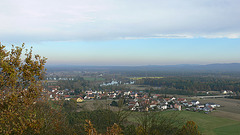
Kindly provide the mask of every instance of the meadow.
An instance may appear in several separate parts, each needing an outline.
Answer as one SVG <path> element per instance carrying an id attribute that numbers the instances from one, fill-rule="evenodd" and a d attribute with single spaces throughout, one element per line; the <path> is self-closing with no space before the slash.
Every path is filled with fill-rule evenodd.
<path id="1" fill-rule="evenodd" d="M 133 80 L 137 80 L 149 78 L 150 79 L 160 79 L 164 77 L 133 77 L 129 79 Z"/>
<path id="2" fill-rule="evenodd" d="M 211 112 L 210 114 L 206 114 L 198 112 L 196 112 L 182 111 L 179 116 L 181 117 L 185 117 L 187 121 L 188 120 L 193 120 L 198 125 L 199 129 L 203 134 L 210 135 L 225 135 L 229 134 L 234 135 L 239 135 L 240 133 L 240 121 L 236 120 L 229 119 L 211 115 Z"/>
<path id="3" fill-rule="evenodd" d="M 239 135 L 240 133 L 240 121 L 214 116 L 211 115 L 211 113 L 207 114 L 205 114 L 202 112 L 181 111 L 180 112 L 166 111 L 164 111 L 160 113 L 162 113 L 167 116 L 171 116 L 171 115 L 175 116 L 177 114 L 178 116 L 176 120 L 177 121 L 179 120 L 177 119 L 182 119 L 186 122 L 187 121 L 194 121 L 198 126 L 199 131 L 204 135 Z M 134 112 L 128 117 L 128 121 L 129 121 L 133 123 L 137 123 L 137 119 L 135 118 L 139 117 L 141 112 Z"/>
<path id="4" fill-rule="evenodd" d="M 99 77 L 84 77 L 83 76 L 84 80 L 89 81 L 104 81 L 106 79 Z"/>

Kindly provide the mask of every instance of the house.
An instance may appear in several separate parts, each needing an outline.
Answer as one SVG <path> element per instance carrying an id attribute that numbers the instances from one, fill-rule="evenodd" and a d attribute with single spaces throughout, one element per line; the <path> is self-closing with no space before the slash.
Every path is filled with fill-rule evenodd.
<path id="1" fill-rule="evenodd" d="M 195 107 L 200 108 L 204 108 L 205 107 L 204 104 L 199 104 Z"/>
<path id="2" fill-rule="evenodd" d="M 167 102 L 171 102 L 171 99 L 169 98 L 165 98 L 163 99 Z"/>
<path id="3" fill-rule="evenodd" d="M 211 106 L 213 108 L 220 107 L 220 105 L 219 104 L 211 103 L 206 103 L 206 106 Z"/>
<path id="4" fill-rule="evenodd" d="M 83 98 L 86 99 L 94 99 L 95 97 L 92 93 L 91 95 L 87 95 Z"/>
<path id="5" fill-rule="evenodd" d="M 203 108 L 203 111 L 208 112 L 210 112 L 214 109 L 210 106 L 207 106 Z"/>
<path id="6" fill-rule="evenodd" d="M 234 93 L 230 90 L 223 90 L 222 93 L 225 94 L 232 94 Z"/>
<path id="7" fill-rule="evenodd" d="M 128 92 L 124 92 L 124 97 L 126 95 L 130 95 L 130 91 L 126 91 Z"/>
<path id="8" fill-rule="evenodd" d="M 149 108 L 153 109 L 158 106 L 155 104 L 150 104 Z"/>
<path id="9" fill-rule="evenodd" d="M 192 102 L 188 102 L 187 105 L 188 107 L 192 107 L 193 106 Z"/>
<path id="10" fill-rule="evenodd" d="M 57 94 L 54 99 L 56 101 L 60 100 L 60 96 L 61 95 Z"/>
<path id="11" fill-rule="evenodd" d="M 90 94 L 88 95 L 90 99 L 94 99 L 95 97 L 95 95 L 94 94 Z"/>
<path id="12" fill-rule="evenodd" d="M 89 91 L 84 92 L 88 95 L 93 94 L 92 90 L 90 91 Z"/>
<path id="13" fill-rule="evenodd" d="M 130 105 L 129 107 L 128 105 L 129 110 L 134 111 L 136 110 L 136 107 L 134 105 Z"/>
<path id="14" fill-rule="evenodd" d="M 133 98 L 135 98 L 135 93 L 133 92 L 129 95 Z"/>
<path id="15" fill-rule="evenodd" d="M 139 104 L 138 102 L 131 101 L 133 102 L 129 102 L 128 105 L 128 106 L 132 106 L 136 107 L 140 105 Z"/>
<path id="16" fill-rule="evenodd" d="M 171 101 L 176 100 L 176 99 L 177 98 L 173 97 L 172 96 Z"/>
<path id="17" fill-rule="evenodd" d="M 64 100 L 68 100 L 68 102 L 71 98 L 70 95 L 64 95 Z"/>
<path id="18" fill-rule="evenodd" d="M 184 106 L 188 106 L 188 102 L 184 102 L 182 103 Z"/>
<path id="19" fill-rule="evenodd" d="M 197 100 L 193 100 L 191 101 L 192 105 L 196 106 L 197 105 L 201 103 Z"/>
<path id="20" fill-rule="evenodd" d="M 181 110 L 181 105 L 177 103 L 175 103 L 174 106 L 174 108 L 179 110 L 180 112 Z"/>
<path id="21" fill-rule="evenodd" d="M 70 97 L 66 97 L 65 99 L 66 101 L 70 101 L 71 98 Z"/>
<path id="22" fill-rule="evenodd" d="M 135 93 L 134 97 L 137 98 L 138 97 L 138 93 Z"/>
<path id="23" fill-rule="evenodd" d="M 166 110 L 167 109 L 167 105 L 158 105 L 157 108 L 162 110 Z"/>
<path id="24" fill-rule="evenodd" d="M 108 97 L 111 99 L 117 98 L 116 97 L 116 95 L 112 94 Z"/>
<path id="25" fill-rule="evenodd" d="M 155 93 L 153 96 L 154 99 L 157 99 L 158 97 L 157 93 L 156 95 Z"/>
<path id="26" fill-rule="evenodd" d="M 76 103 L 81 103 L 85 100 L 81 97 L 80 97 L 79 98 L 78 97 L 76 101 L 78 102 Z"/>
<path id="27" fill-rule="evenodd" d="M 183 103 L 188 101 L 184 98 L 178 98 L 177 101 L 179 103 Z"/>
<path id="28" fill-rule="evenodd" d="M 156 103 L 151 103 L 149 107 L 149 108 L 153 109 L 158 106 L 157 105 Z"/>

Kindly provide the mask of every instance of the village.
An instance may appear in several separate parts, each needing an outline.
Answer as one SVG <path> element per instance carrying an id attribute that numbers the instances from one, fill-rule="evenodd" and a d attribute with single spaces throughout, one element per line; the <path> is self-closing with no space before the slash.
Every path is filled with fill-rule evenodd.
<path id="1" fill-rule="evenodd" d="M 140 112 L 147 111 L 156 111 L 173 110 L 180 111 L 184 110 L 189 111 L 199 112 L 201 111 L 207 113 L 211 112 L 217 108 L 221 106 L 220 105 L 215 103 L 207 103 L 203 104 L 198 100 L 194 100 L 187 98 L 177 98 L 177 96 L 169 96 L 157 94 L 153 94 L 147 93 L 140 91 L 123 91 L 119 90 L 113 91 L 98 91 L 88 90 L 81 93 L 82 94 L 75 95 L 73 90 L 58 90 L 59 87 L 55 86 L 53 86 L 51 91 L 47 90 L 44 90 L 44 94 L 49 98 L 49 100 L 55 101 L 64 100 L 64 101 L 75 100 L 77 103 L 88 102 L 88 100 L 108 100 L 112 101 L 111 106 L 119 106 L 116 102 L 120 99 L 124 99 L 124 105 L 131 111 L 136 111 Z"/>

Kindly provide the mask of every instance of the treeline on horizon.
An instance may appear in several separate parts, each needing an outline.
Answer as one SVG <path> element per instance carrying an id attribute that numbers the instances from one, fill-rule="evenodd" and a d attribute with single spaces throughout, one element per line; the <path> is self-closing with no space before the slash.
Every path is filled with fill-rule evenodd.
<path id="1" fill-rule="evenodd" d="M 46 67 L 48 70 L 48 72 L 61 71 L 97 71 L 101 72 L 101 71 L 105 72 L 114 73 L 126 74 L 136 76 L 137 74 L 141 74 L 140 76 L 146 75 L 146 73 L 147 73 L 152 76 L 152 73 L 159 74 L 169 75 L 181 73 L 179 74 L 212 74 L 229 74 L 233 75 L 236 73 L 240 74 L 240 63 L 231 63 L 229 64 L 219 64 L 199 65 L 169 65 L 163 66 L 159 65 L 139 66 L 90 66 L 70 65 L 47 65 Z"/>
<path id="2" fill-rule="evenodd" d="M 188 91 L 188 92 L 201 91 L 213 91 L 230 90 L 235 92 L 239 91 L 240 85 L 240 81 L 239 79 L 229 78 L 209 77 L 167 77 L 163 78 L 159 78 L 161 79 L 153 78 L 144 78 L 136 81 L 136 84 L 143 85 L 157 86 L 160 87 L 173 88 L 177 90 Z M 179 92 L 175 93 L 178 94 Z"/>
<path id="3" fill-rule="evenodd" d="M 147 69 L 141 68 L 139 69 L 138 67 L 132 68 L 134 67 L 128 68 L 121 67 L 119 68 L 108 68 L 110 67 L 102 68 L 104 67 L 99 68 L 95 67 L 89 68 L 75 68 L 67 67 L 63 68 L 55 66 L 53 67 L 48 67 L 47 69 L 47 73 L 62 72 L 68 73 L 71 74 L 77 71 L 82 71 L 95 72 L 111 74 L 120 75 L 128 77 L 171 77 L 175 76 L 180 77 L 212 77 L 229 78 L 233 78 L 240 79 L 240 67 L 238 72 L 238 70 L 200 70 L 182 69 L 169 69 L 171 70 L 165 69 L 157 69 L 145 68 Z"/>

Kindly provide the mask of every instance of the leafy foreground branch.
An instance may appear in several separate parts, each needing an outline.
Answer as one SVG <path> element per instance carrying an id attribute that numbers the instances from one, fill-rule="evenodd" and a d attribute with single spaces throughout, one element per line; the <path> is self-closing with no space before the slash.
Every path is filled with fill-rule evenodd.
<path id="1" fill-rule="evenodd" d="M 42 90 L 41 83 L 40 79 L 41 81 L 45 73 L 44 65 L 46 62 L 46 58 L 42 58 L 38 55 L 32 56 L 32 50 L 28 51 L 22 56 L 22 52 L 24 49 L 24 43 L 21 47 L 12 47 L 11 51 L 6 51 L 4 46 L 0 44 L 0 91 L 1 89 L 0 96 L 0 106 L 1 110 L 0 112 L 1 116 L 0 121 L 1 125 L 0 129 L 1 133 L 6 134 L 22 134 L 25 130 L 30 129 L 39 134 L 41 122 L 38 118 L 37 120 L 36 112 L 33 107 L 39 97 Z M 23 62 L 20 58 L 24 57 Z"/>

